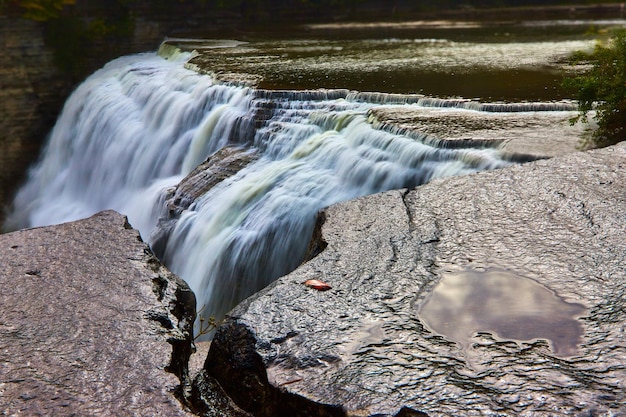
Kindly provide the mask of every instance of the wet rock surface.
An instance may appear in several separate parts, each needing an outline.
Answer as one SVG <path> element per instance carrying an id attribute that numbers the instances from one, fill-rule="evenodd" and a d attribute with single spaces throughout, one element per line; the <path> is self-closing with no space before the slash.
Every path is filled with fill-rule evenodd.
<path id="1" fill-rule="evenodd" d="M 259 158 L 258 152 L 254 149 L 237 146 L 227 146 L 222 148 L 208 158 L 191 172 L 175 187 L 169 190 L 164 197 L 164 210 L 159 219 L 158 225 L 150 238 L 151 247 L 158 256 L 163 256 L 166 249 L 167 241 L 181 214 L 197 200 L 217 184 L 234 175 L 251 162 Z"/>
<path id="2" fill-rule="evenodd" d="M 509 154 L 525 154 L 538 158 L 552 157 L 578 151 L 582 141 L 589 135 L 588 126 L 581 123 L 571 125 L 569 121 L 576 113 L 565 111 L 554 112 L 548 111 L 526 111 L 505 112 L 454 110 L 443 108 L 426 109 L 409 106 L 387 106 L 372 109 L 370 114 L 373 125 L 381 129 L 391 131 L 401 131 L 405 133 L 417 132 L 439 138 L 443 141 L 443 145 L 455 147 L 498 147 Z M 524 103 L 517 105 L 523 110 Z M 556 109 L 559 103 L 553 103 Z"/>
<path id="3" fill-rule="evenodd" d="M 605 149 L 569 155 L 472 175 L 438 180 L 409 191 L 392 191 L 332 206 L 321 214 L 314 244 L 322 252 L 301 267 L 240 304 L 219 328 L 206 361 L 204 375 L 214 376 L 239 406 L 256 415 L 378 415 L 618 415 L 626 412 L 626 340 L 624 334 L 626 319 L 626 228 L 626 144 Z M 470 344 L 457 343 L 428 328 L 418 314 L 445 274 L 490 272 L 494 268 L 532 280 L 565 303 L 575 305 L 583 335 L 576 351 L 560 356 L 547 339 L 511 340 L 484 329 L 471 335 Z M 333 289 L 321 292 L 303 285 L 310 278 L 328 283 Z"/>
<path id="4" fill-rule="evenodd" d="M 177 416 L 191 415 L 175 397 L 184 395 L 189 384 L 187 366 L 192 347 L 192 324 L 195 317 L 195 297 L 186 284 L 162 266 L 122 215 L 110 211 L 100 213 L 88 219 L 56 226 L 26 230 L 0 235 L 0 306 L 0 407 L 6 415 L 131 415 Z"/>

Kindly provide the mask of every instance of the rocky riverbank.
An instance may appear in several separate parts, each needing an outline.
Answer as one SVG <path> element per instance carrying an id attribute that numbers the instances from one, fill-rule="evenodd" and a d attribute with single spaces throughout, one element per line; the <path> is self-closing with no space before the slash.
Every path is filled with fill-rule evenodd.
<path id="1" fill-rule="evenodd" d="M 478 174 L 437 180 L 415 189 L 386 192 L 333 206 L 320 213 L 308 262 L 239 305 L 219 328 L 201 372 L 191 376 L 187 368 L 193 347 L 190 327 L 195 315 L 195 299 L 185 284 L 162 267 L 121 215 L 108 211 L 77 222 L 0 235 L 3 314 L 0 329 L 2 347 L 1 394 L 5 410 L 15 413 L 85 413 L 177 415 L 361 415 L 540 415 L 624 412 L 626 369 L 623 359 L 626 352 L 624 303 L 626 146 L 622 144 L 605 149 L 573 154 Z M 430 321 L 423 305 L 446 294 L 440 285 L 451 277 L 499 279 L 494 287 L 481 287 L 473 293 L 484 301 L 485 316 L 471 315 L 470 334 L 455 333 L 454 324 L 467 321 L 467 316 L 434 306 L 448 321 L 442 326 Z M 444 305 L 468 302 L 469 287 L 453 289 Z M 554 310 L 533 316 L 534 299 L 553 302 Z M 322 292 L 303 284 L 310 278 L 326 282 L 332 289 Z M 509 300 L 505 309 L 488 311 L 497 299 Z M 510 282 L 531 281 L 530 288 Z M 515 317 L 507 310 L 519 310 Z"/>
<path id="2" fill-rule="evenodd" d="M 625 144 L 605 149 L 575 154 L 473 175 L 437 180 L 416 189 L 383 193 L 332 206 L 320 214 L 315 247 L 323 249 L 317 256 L 237 307 L 217 331 L 203 373 L 215 377 L 238 404 L 255 415 L 373 415 L 492 415 L 617 414 L 625 412 L 624 382 L 626 378 L 624 324 L 626 194 L 624 188 L 626 161 Z M 489 305 L 499 299 L 511 300 L 503 309 L 487 310 L 486 317 L 474 317 L 473 330 L 459 339 L 454 329 L 472 317 L 437 307 L 449 320 L 435 332 L 421 315 L 421 309 L 447 275 L 464 277 L 498 275 L 501 285 L 476 293 Z M 555 311 L 534 315 L 536 290 L 556 300 Z M 446 304 L 468 303 L 469 284 L 452 291 Z M 323 293 L 303 284 L 310 279 L 322 280 L 333 288 Z M 507 279 L 532 281 L 531 291 L 507 283 Z M 562 311 L 577 311 L 570 317 L 562 317 Z M 510 316 L 510 310 L 518 309 L 519 316 Z"/>

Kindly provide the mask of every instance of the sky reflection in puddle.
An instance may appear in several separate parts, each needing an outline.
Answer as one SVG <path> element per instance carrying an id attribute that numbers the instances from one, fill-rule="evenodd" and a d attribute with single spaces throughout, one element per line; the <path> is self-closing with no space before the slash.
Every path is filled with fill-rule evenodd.
<path id="1" fill-rule="evenodd" d="M 542 339 L 549 341 L 556 356 L 567 357 L 578 355 L 583 329 L 581 324 L 576 318 L 585 314 L 586 308 L 580 304 L 566 302 L 547 288 L 530 279 L 503 270 L 491 269 L 486 271 L 466 271 L 451 273 L 444 273 L 441 281 L 420 309 L 419 316 L 430 329 L 461 345 L 466 349 L 470 346 L 472 337 L 478 332 L 488 332 L 501 339 L 517 341 L 527 341 Z"/>

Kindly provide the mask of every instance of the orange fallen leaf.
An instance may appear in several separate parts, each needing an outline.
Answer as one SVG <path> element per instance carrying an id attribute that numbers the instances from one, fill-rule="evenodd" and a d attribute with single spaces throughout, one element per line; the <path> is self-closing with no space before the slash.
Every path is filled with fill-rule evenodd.
<path id="1" fill-rule="evenodd" d="M 330 290 L 332 287 L 328 284 L 322 281 L 315 279 L 310 279 L 304 282 L 304 284 L 308 287 L 315 289 L 319 291 L 323 291 Z"/>

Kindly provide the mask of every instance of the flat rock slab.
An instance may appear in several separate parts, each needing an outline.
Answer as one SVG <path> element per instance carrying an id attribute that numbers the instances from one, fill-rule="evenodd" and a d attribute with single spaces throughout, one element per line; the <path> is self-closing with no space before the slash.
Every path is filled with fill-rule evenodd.
<path id="1" fill-rule="evenodd" d="M 218 330 L 205 364 L 205 372 L 216 377 L 239 406 L 257 415 L 348 415 L 352 416 L 475 415 L 502 416 L 621 415 L 626 411 L 626 144 L 605 149 L 569 155 L 488 172 L 438 180 L 409 191 L 392 191 L 332 206 L 321 214 L 316 246 L 323 250 L 313 259 L 238 306 Z M 540 295 L 536 299 L 553 298 L 565 306 L 567 326 L 559 326 L 559 314 L 527 315 L 513 328 L 549 331 L 518 340 L 480 326 L 463 342 L 430 329 L 419 313 L 446 275 L 470 274 L 474 277 L 494 271 L 532 281 Z M 502 288 L 502 298 L 512 300 L 511 311 L 528 294 L 513 285 L 513 294 Z M 303 284 L 311 278 L 327 282 L 333 289 L 320 292 Z M 452 314 L 445 327 L 464 321 L 466 316 Z M 470 292 L 456 289 L 457 299 L 464 300 Z M 562 327 L 573 333 L 559 333 Z"/>
<path id="2" fill-rule="evenodd" d="M 490 146 L 497 147 L 510 154 L 522 154 L 540 158 L 552 157 L 578 151 L 581 144 L 590 133 L 588 126 L 582 123 L 570 124 L 570 119 L 576 115 L 576 111 L 557 111 L 494 112 L 443 108 L 426 108 L 411 106 L 383 106 L 371 110 L 374 125 L 385 130 L 399 130 L 405 132 L 415 131 L 441 139 L 444 144 L 448 142 L 458 145 L 464 143 L 468 146 Z"/>
<path id="3" fill-rule="evenodd" d="M 161 266 L 122 215 L 110 211 L 98 214 L 88 219 L 56 226 L 19 231 L 0 236 L 0 370 L 0 407 L 5 415 L 119 415 L 181 416 L 191 415 L 174 396 L 181 394 L 181 383 L 191 348 L 191 325 L 195 315 L 195 298 L 185 283 Z"/>

